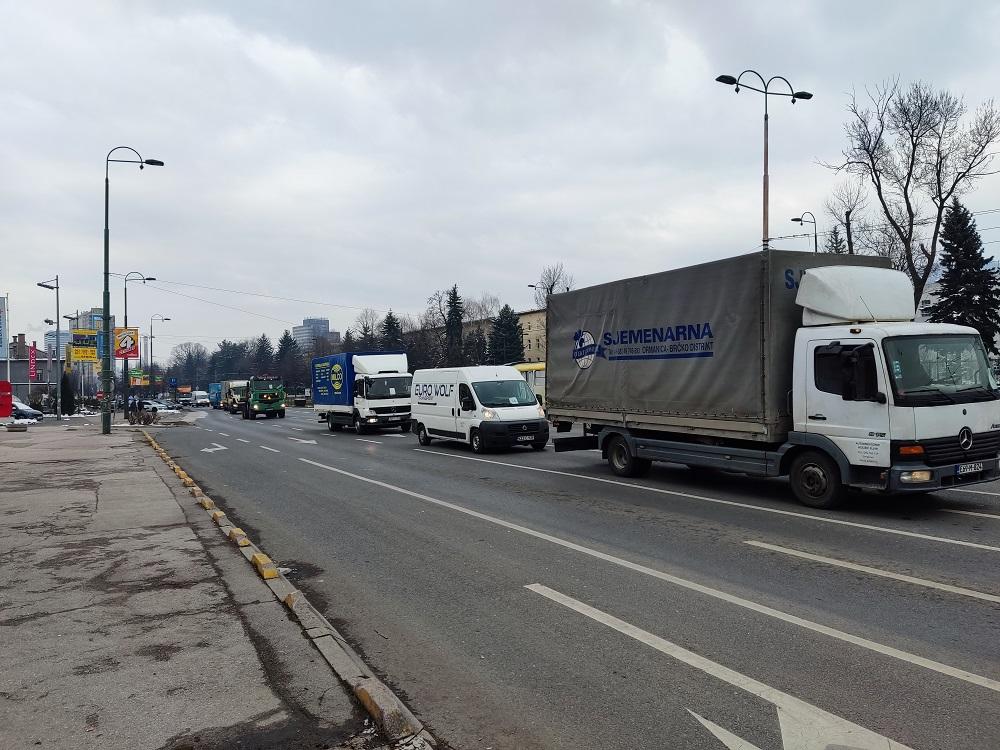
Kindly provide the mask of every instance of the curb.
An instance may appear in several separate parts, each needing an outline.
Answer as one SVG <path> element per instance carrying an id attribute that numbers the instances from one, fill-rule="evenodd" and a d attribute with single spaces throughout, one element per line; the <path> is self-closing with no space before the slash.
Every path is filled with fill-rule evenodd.
<path id="1" fill-rule="evenodd" d="M 413 750 L 437 747 L 436 741 L 391 689 L 370 672 L 360 657 L 334 627 L 278 569 L 273 560 L 250 540 L 245 532 L 234 524 L 214 502 L 167 453 L 144 428 L 142 433 L 149 444 L 189 491 L 195 503 L 202 507 L 222 533 L 255 569 L 277 600 L 283 604 L 299 623 L 305 637 L 309 639 L 343 683 L 347 685 L 389 741 L 404 744 Z"/>

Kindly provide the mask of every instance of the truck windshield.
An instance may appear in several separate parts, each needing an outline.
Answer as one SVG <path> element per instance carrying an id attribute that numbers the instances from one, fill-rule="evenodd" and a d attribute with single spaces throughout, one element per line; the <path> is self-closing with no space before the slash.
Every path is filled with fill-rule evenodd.
<path id="1" fill-rule="evenodd" d="M 245 394 L 246 388 L 245 386 L 238 386 L 231 389 L 234 396 L 241 397 Z"/>
<path id="2" fill-rule="evenodd" d="M 412 377 L 408 375 L 396 376 L 372 377 L 367 379 L 365 396 L 369 399 L 409 398 L 410 394 Z"/>
<path id="3" fill-rule="evenodd" d="M 982 342 L 977 335 L 944 334 L 887 338 L 883 343 L 896 403 L 903 406 L 927 406 L 948 403 L 965 403 L 1000 399 Z"/>
<path id="4" fill-rule="evenodd" d="M 255 381 L 253 385 L 253 390 L 259 392 L 274 391 L 282 388 L 282 382 L 279 380 L 268 380 L 266 381 Z"/>
<path id="5" fill-rule="evenodd" d="M 524 380 L 487 381 L 472 384 L 480 403 L 485 407 L 526 406 L 537 404 L 536 398 L 528 385 Z"/>

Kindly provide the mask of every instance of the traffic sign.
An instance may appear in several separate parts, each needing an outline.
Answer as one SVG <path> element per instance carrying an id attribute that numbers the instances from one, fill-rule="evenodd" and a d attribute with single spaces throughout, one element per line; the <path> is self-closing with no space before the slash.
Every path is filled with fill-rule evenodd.
<path id="1" fill-rule="evenodd" d="M 101 401 L 104 397 L 104 393 L 101 389 L 96 392 L 96 398 Z"/>
<path id="2" fill-rule="evenodd" d="M 170 377 L 168 383 L 170 387 L 176 387 L 178 384 L 178 379 L 175 377 Z"/>

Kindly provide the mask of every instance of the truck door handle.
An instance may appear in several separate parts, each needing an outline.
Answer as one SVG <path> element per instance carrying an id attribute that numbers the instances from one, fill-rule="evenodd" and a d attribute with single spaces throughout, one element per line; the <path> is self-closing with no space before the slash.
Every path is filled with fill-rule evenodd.
<path id="1" fill-rule="evenodd" d="M 817 414 L 815 415 L 809 415 L 807 419 L 821 421 L 826 421 L 827 418 L 823 415 L 821 414 Z"/>

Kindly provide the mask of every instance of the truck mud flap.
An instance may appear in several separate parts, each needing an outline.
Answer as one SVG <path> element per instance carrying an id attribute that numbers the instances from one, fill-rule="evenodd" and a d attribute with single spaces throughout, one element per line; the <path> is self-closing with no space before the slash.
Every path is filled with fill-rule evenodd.
<path id="1" fill-rule="evenodd" d="M 590 436 L 582 436 L 567 438 L 557 438 L 553 440 L 553 445 L 556 452 L 564 452 L 582 450 L 592 450 L 598 448 L 598 436 L 594 435 Z"/>

